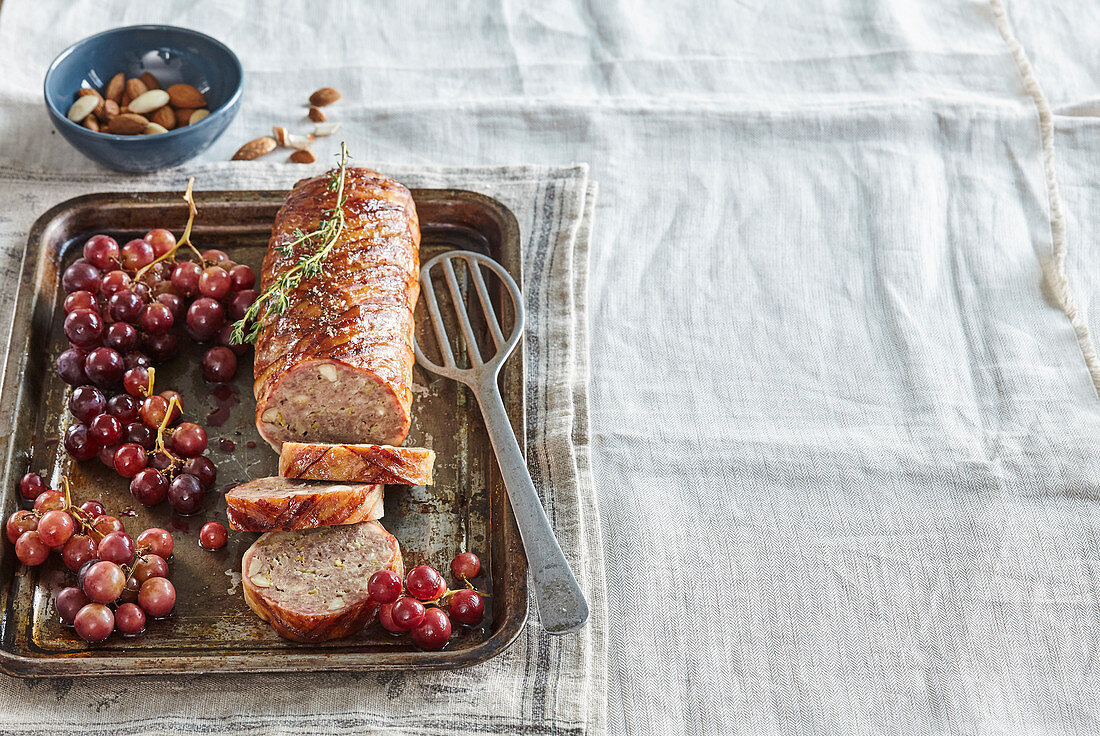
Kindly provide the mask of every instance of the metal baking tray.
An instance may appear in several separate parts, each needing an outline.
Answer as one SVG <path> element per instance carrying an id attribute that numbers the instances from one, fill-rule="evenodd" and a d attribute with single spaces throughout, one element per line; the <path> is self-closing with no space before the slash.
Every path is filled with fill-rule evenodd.
<path id="1" fill-rule="evenodd" d="M 135 534 L 153 525 L 171 530 L 177 544 L 169 568 L 178 593 L 175 612 L 166 620 L 151 621 L 144 634 L 129 638 L 116 633 L 98 646 L 85 643 L 60 622 L 53 604 L 54 593 L 75 580 L 56 554 L 40 568 L 22 567 L 5 537 L 0 544 L 0 671 L 27 677 L 178 672 L 263 672 L 465 667 L 502 653 L 522 630 L 527 614 L 526 559 L 478 406 L 466 387 L 414 368 L 413 426 L 406 444 L 436 449 L 435 484 L 429 487 L 387 486 L 383 523 L 400 541 L 407 569 L 424 562 L 446 572 L 452 555 L 465 549 L 478 553 L 484 564 L 478 587 L 490 594 L 485 622 L 478 628 L 457 627 L 444 651 L 420 652 L 408 637 L 394 637 L 375 623 L 349 638 L 309 645 L 282 640 L 246 606 L 239 588 L 241 556 L 258 535 L 232 532 L 225 548 L 211 553 L 198 546 L 198 530 L 207 520 L 225 521 L 224 490 L 250 478 L 277 474 L 277 455 L 262 441 L 254 427 L 251 354 L 243 359 L 235 381 L 220 389 L 204 382 L 198 363 L 204 348 L 182 338 L 180 354 L 157 372 L 157 386 L 182 392 L 186 417 L 206 425 L 219 478 L 200 513 L 178 517 L 166 502 L 149 510 L 134 501 L 126 481 L 96 461 L 72 462 L 57 441 L 72 418 L 67 411 L 68 388 L 55 373 L 52 362 L 67 345 L 62 332 L 60 272 L 77 257 L 87 236 L 106 231 L 121 243 L 159 226 L 180 234 L 187 212 L 179 193 L 92 194 L 62 202 L 41 216 L 31 230 L 17 295 L 10 344 L 0 390 L 0 461 L 0 489 L 4 518 L 23 505 L 16 486 L 22 474 L 35 469 L 57 488 L 63 473 L 71 480 L 74 501 L 99 500 Z M 421 261 L 449 249 L 477 250 L 498 260 L 522 284 L 519 228 L 513 215 L 501 202 L 470 191 L 413 190 L 422 229 Z M 258 271 L 284 191 L 213 191 L 196 193 L 197 211 L 193 239 L 200 249 L 219 248 Z M 500 384 L 517 437 L 524 445 L 524 360 L 522 348 L 505 365 Z M 512 317 L 509 298 L 499 292 L 492 295 L 506 323 Z M 432 341 L 421 304 L 417 307 L 421 340 Z"/>

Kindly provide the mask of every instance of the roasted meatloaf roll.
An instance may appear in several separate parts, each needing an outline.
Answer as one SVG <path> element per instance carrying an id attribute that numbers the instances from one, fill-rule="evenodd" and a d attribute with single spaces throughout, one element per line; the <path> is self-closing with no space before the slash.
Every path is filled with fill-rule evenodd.
<path id="1" fill-rule="evenodd" d="M 280 454 L 279 472 L 282 477 L 333 481 L 417 485 L 431 484 L 435 455 L 431 449 L 377 445 L 343 445 L 284 442 Z"/>
<path id="2" fill-rule="evenodd" d="M 334 525 L 352 524 L 381 517 L 383 506 L 383 487 L 379 484 L 346 484 L 296 480 L 279 477 L 253 479 L 229 491 L 225 496 L 229 524 L 232 529 L 240 531 L 262 532 L 276 530 L 292 530 Z"/>
<path id="3" fill-rule="evenodd" d="M 419 222 L 409 189 L 391 179 L 368 169 L 347 168 L 343 233 L 324 261 L 322 274 L 304 279 L 288 294 L 289 304 L 283 315 L 266 317 L 256 343 L 254 367 L 257 425 L 261 434 L 277 451 L 285 440 L 309 442 L 401 444 L 409 431 L 413 362 L 413 311 L 419 294 Z M 326 212 L 336 206 L 336 193 L 329 188 L 329 175 L 300 181 L 289 194 L 277 217 L 261 273 L 261 288 L 267 288 L 284 270 L 294 267 L 311 243 L 288 248 L 298 233 L 314 231 Z"/>
<path id="4" fill-rule="evenodd" d="M 403 561 L 397 540 L 375 521 L 359 524 L 263 534 L 246 552 L 242 561 L 242 588 L 246 602 L 258 616 L 270 623 L 279 635 L 296 641 L 317 642 L 350 635 L 372 621 L 380 606 L 367 593 L 368 579 L 378 570 L 389 569 L 404 577 Z"/>

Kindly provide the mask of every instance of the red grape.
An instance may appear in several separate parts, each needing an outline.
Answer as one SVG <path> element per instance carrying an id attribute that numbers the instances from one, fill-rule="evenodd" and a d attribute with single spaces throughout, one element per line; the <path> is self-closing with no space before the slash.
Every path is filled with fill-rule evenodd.
<path id="1" fill-rule="evenodd" d="M 124 531 L 124 527 L 121 521 L 116 517 L 104 514 L 97 517 L 93 522 L 92 526 L 98 533 L 104 536 L 115 531 Z"/>
<path id="2" fill-rule="evenodd" d="M 121 379 L 125 370 L 123 358 L 117 351 L 106 347 L 100 347 L 91 351 L 87 356 L 85 362 L 85 373 L 94 384 L 103 387 L 111 387 L 118 383 Z"/>
<path id="3" fill-rule="evenodd" d="M 247 353 L 249 346 L 247 343 L 239 343 L 233 341 L 232 336 L 234 325 L 231 323 L 227 323 L 219 330 L 216 341 L 219 346 L 226 347 L 233 351 L 234 355 L 241 356 Z"/>
<path id="4" fill-rule="evenodd" d="M 199 293 L 199 280 L 203 269 L 196 263 L 189 261 L 184 261 L 177 264 L 171 276 L 171 282 L 179 295 L 186 297 L 193 297 Z"/>
<path id="5" fill-rule="evenodd" d="M 113 268 L 119 257 L 120 250 L 117 241 L 106 235 L 98 234 L 91 237 L 83 246 L 83 254 L 85 259 L 94 266 L 103 271 L 108 271 Z"/>
<path id="6" fill-rule="evenodd" d="M 479 574 L 481 565 L 478 556 L 471 552 L 464 552 L 455 556 L 450 565 L 452 573 L 460 580 L 468 580 L 475 577 Z"/>
<path id="7" fill-rule="evenodd" d="M 151 456 L 149 467 L 153 468 L 159 471 L 163 471 L 168 469 L 174 465 L 176 461 L 180 459 L 170 452 L 165 451 L 155 453 Z"/>
<path id="8" fill-rule="evenodd" d="M 146 233 L 143 239 L 151 245 L 157 258 L 170 252 L 177 242 L 175 237 L 169 230 L 162 228 L 156 228 Z"/>
<path id="9" fill-rule="evenodd" d="M 228 270 L 235 264 L 224 251 L 216 249 L 209 249 L 201 252 L 201 256 L 204 261 L 209 262 L 222 268 Z"/>
<path id="10" fill-rule="evenodd" d="M 126 392 L 131 395 L 137 397 L 144 397 L 149 387 L 149 375 L 148 368 L 144 366 L 136 366 L 126 371 L 123 376 L 123 386 Z"/>
<path id="11" fill-rule="evenodd" d="M 424 620 L 417 626 L 411 630 L 412 639 L 421 648 L 427 650 L 438 650 L 443 648 L 449 640 L 452 630 L 451 622 L 446 613 L 441 608 L 433 607 L 425 612 Z"/>
<path id="12" fill-rule="evenodd" d="M 84 564 L 96 558 L 98 546 L 90 536 L 83 534 L 74 534 L 65 545 L 62 551 L 62 561 L 69 570 L 78 571 Z"/>
<path id="13" fill-rule="evenodd" d="M 186 303 L 183 298 L 176 294 L 172 293 L 161 293 L 156 296 L 157 301 L 168 308 L 173 318 L 173 323 L 182 323 L 185 318 L 186 312 Z"/>
<path id="14" fill-rule="evenodd" d="M 124 442 L 138 444 L 146 450 L 152 450 L 155 445 L 156 436 L 154 430 L 145 425 L 143 422 L 136 421 L 126 425 L 124 432 Z"/>
<path id="15" fill-rule="evenodd" d="M 138 330 L 132 325 L 125 322 L 114 322 L 107 328 L 104 342 L 106 346 L 124 354 L 132 351 L 138 346 Z"/>
<path id="16" fill-rule="evenodd" d="M 14 544 L 24 532 L 37 530 L 38 520 L 32 511 L 28 510 L 19 510 L 12 514 L 8 519 L 5 526 L 6 535 L 9 541 Z"/>
<path id="17" fill-rule="evenodd" d="M 213 485 L 216 479 L 216 467 L 209 459 L 204 456 L 190 458 L 183 467 L 183 472 L 190 474 L 198 478 L 203 490 L 209 490 Z"/>
<path id="18" fill-rule="evenodd" d="M 78 348 L 70 348 L 61 353 L 58 357 L 56 363 L 56 368 L 59 375 L 65 383 L 75 386 L 88 383 L 88 379 L 84 371 L 84 363 L 86 356 L 86 352 Z"/>
<path id="19" fill-rule="evenodd" d="M 136 350 L 128 353 L 124 356 L 124 362 L 128 370 L 138 367 L 142 367 L 149 368 L 152 364 L 152 360 L 144 353 Z"/>
<path id="20" fill-rule="evenodd" d="M 77 347 L 92 347 L 98 344 L 102 338 L 104 331 L 104 323 L 97 311 L 84 308 L 78 308 L 69 313 L 64 320 L 64 332 L 67 338 Z"/>
<path id="21" fill-rule="evenodd" d="M 137 421 L 139 417 L 140 402 L 132 395 L 128 393 L 121 393 L 109 398 L 106 404 L 106 411 L 124 425 Z"/>
<path id="22" fill-rule="evenodd" d="M 101 275 L 99 269 L 84 259 L 79 259 L 67 268 L 62 275 L 62 286 L 65 292 L 69 293 L 77 291 L 87 291 L 94 294 L 99 290 Z"/>
<path id="23" fill-rule="evenodd" d="M 450 617 L 460 623 L 468 625 L 475 625 L 481 622 L 484 616 L 484 599 L 474 590 L 465 589 L 457 592 L 451 597 L 449 605 Z"/>
<path id="24" fill-rule="evenodd" d="M 177 454 L 183 457 L 195 457 L 201 455 L 207 447 L 207 436 L 205 430 L 199 425 L 192 422 L 183 422 L 178 425 L 173 432 L 171 439 L 171 449 Z"/>
<path id="25" fill-rule="evenodd" d="M 140 584 L 134 576 L 130 575 L 127 579 L 123 591 L 116 603 L 133 603 L 137 601 Z"/>
<path id="26" fill-rule="evenodd" d="M 104 514 L 105 514 L 105 507 L 98 501 L 90 500 L 81 504 L 79 508 L 92 517 L 93 519 Z"/>
<path id="27" fill-rule="evenodd" d="M 168 501 L 178 514 L 185 515 L 195 513 L 201 506 L 204 499 L 205 493 L 199 480 L 194 476 L 187 473 L 182 473 L 171 481 L 168 492 Z"/>
<path id="28" fill-rule="evenodd" d="M 402 580 L 394 571 L 386 569 L 375 572 L 369 579 L 367 589 L 370 596 L 374 601 L 384 604 L 395 602 L 400 596 L 402 592 Z"/>
<path id="29" fill-rule="evenodd" d="M 159 393 L 160 396 L 170 403 L 173 398 L 175 398 L 175 405 L 172 409 L 171 416 L 169 420 L 170 424 L 174 422 L 181 416 L 183 403 L 182 395 L 178 392 L 173 390 L 164 390 Z"/>
<path id="30" fill-rule="evenodd" d="M 109 312 L 113 320 L 136 323 L 140 317 L 145 305 L 144 299 L 132 290 L 121 290 L 112 295 L 109 300 Z"/>
<path id="31" fill-rule="evenodd" d="M 201 366 L 204 376 L 210 382 L 225 382 L 231 380 L 237 371 L 237 356 L 233 351 L 226 347 L 217 346 L 210 349 L 203 356 Z"/>
<path id="32" fill-rule="evenodd" d="M 199 543 L 204 548 L 208 550 L 214 550 L 221 549 L 227 543 L 228 535 L 226 527 L 219 522 L 214 521 L 204 524 L 200 531 Z"/>
<path id="33" fill-rule="evenodd" d="M 75 525 L 72 517 L 66 510 L 52 510 L 45 513 L 39 520 L 37 532 L 42 542 L 51 548 L 61 546 L 67 543 L 74 533 Z"/>
<path id="34" fill-rule="evenodd" d="M 210 266 L 203 270 L 199 282 L 199 292 L 204 296 L 219 300 L 223 299 L 229 294 L 232 284 L 230 277 L 226 270 L 218 266 Z"/>
<path id="35" fill-rule="evenodd" d="M 146 506 L 154 506 L 165 499 L 169 486 L 169 481 L 163 473 L 151 467 L 147 467 L 137 473 L 130 482 L 130 490 L 135 499 Z"/>
<path id="36" fill-rule="evenodd" d="M 229 274 L 234 292 L 252 289 L 255 283 L 255 272 L 248 266 L 243 264 L 234 266 L 229 270 Z"/>
<path id="37" fill-rule="evenodd" d="M 139 594 L 138 603 L 147 614 L 155 618 L 163 617 L 170 614 L 175 605 L 176 595 L 174 587 L 170 581 L 163 577 L 153 577 L 142 583 Z"/>
<path id="38" fill-rule="evenodd" d="M 436 600 L 446 592 L 447 586 L 442 576 L 436 569 L 426 565 L 418 565 L 409 572 L 406 578 L 406 586 L 410 594 L 421 601 L 429 601 Z"/>
<path id="39" fill-rule="evenodd" d="M 114 457 L 117 450 L 120 445 L 116 444 L 108 447 L 101 447 L 97 453 L 97 457 L 103 465 L 112 470 L 114 469 Z"/>
<path id="40" fill-rule="evenodd" d="M 76 587 L 66 587 L 59 592 L 55 599 L 54 604 L 58 612 L 62 622 L 67 625 L 72 625 L 79 610 L 90 602 L 82 590 Z"/>
<path id="41" fill-rule="evenodd" d="M 89 431 L 88 426 L 82 423 L 74 423 L 67 428 L 64 438 L 64 446 L 68 454 L 77 461 L 89 460 L 98 454 L 99 447 Z"/>
<path id="42" fill-rule="evenodd" d="M 140 239 L 134 239 L 125 244 L 120 251 L 122 264 L 124 268 L 130 271 L 135 271 L 151 263 L 156 257 L 152 246 L 144 240 Z"/>
<path id="43" fill-rule="evenodd" d="M 145 530 L 138 536 L 137 541 L 139 548 L 147 548 L 153 553 L 165 559 L 171 556 L 174 546 L 174 541 L 171 535 L 168 531 L 161 528 L 150 528 Z"/>
<path id="44" fill-rule="evenodd" d="M 121 445 L 115 453 L 114 466 L 117 472 L 125 478 L 132 478 L 147 465 L 147 458 L 145 449 L 138 444 L 129 442 Z"/>
<path id="45" fill-rule="evenodd" d="M 77 634 L 86 641 L 93 643 L 101 642 L 110 636 L 115 626 L 115 617 L 110 608 L 99 603 L 89 603 L 79 610 L 74 619 L 74 626 Z"/>
<path id="46" fill-rule="evenodd" d="M 151 335 L 161 335 L 167 332 L 172 327 L 174 320 L 171 310 L 164 304 L 158 301 L 146 305 L 140 319 L 140 326 L 147 333 Z"/>
<path id="47" fill-rule="evenodd" d="M 125 586 L 126 577 L 119 565 L 109 561 L 100 561 L 94 563 L 84 574 L 82 586 L 84 592 L 92 601 L 105 604 L 115 601 L 121 594 Z"/>
<path id="48" fill-rule="evenodd" d="M 123 531 L 113 531 L 104 536 L 98 546 L 98 557 L 102 560 L 115 563 L 119 565 L 129 565 L 133 559 L 135 550 L 133 541 L 130 536 Z"/>
<path id="49" fill-rule="evenodd" d="M 84 385 L 74 389 L 69 400 L 69 408 L 73 415 L 82 422 L 89 422 L 95 417 L 103 413 L 106 407 L 106 400 L 103 393 L 97 388 Z"/>
<path id="50" fill-rule="evenodd" d="M 165 559 L 159 555 L 154 553 L 148 553 L 143 555 L 135 562 L 132 575 L 136 578 L 139 585 L 143 583 L 147 580 L 154 577 L 167 577 L 169 572 L 167 563 Z"/>
<path id="51" fill-rule="evenodd" d="M 43 492 L 35 499 L 34 510 L 42 514 L 48 511 L 58 509 L 65 509 L 67 505 L 64 494 L 57 490 L 51 489 Z"/>
<path id="52" fill-rule="evenodd" d="M 89 426 L 92 437 L 95 441 L 98 447 L 106 447 L 115 445 L 122 438 L 123 426 L 119 419 L 111 414 L 106 413 L 99 415 L 93 419 Z"/>
<path id="53" fill-rule="evenodd" d="M 115 625 L 121 633 L 129 635 L 135 635 L 144 631 L 146 624 L 146 616 L 143 610 L 139 606 L 132 602 L 128 602 L 119 606 L 115 613 Z"/>
<path id="54" fill-rule="evenodd" d="M 42 541 L 37 531 L 27 531 L 20 535 L 15 544 L 16 557 L 23 563 L 29 566 L 34 566 L 44 563 L 48 556 L 50 551 L 49 545 Z"/>
<path id="55" fill-rule="evenodd" d="M 392 620 L 395 626 L 402 631 L 408 631 L 419 625 L 424 619 L 426 610 L 424 606 L 419 600 L 406 596 L 398 599 L 391 610 Z"/>
<path id="56" fill-rule="evenodd" d="M 113 270 L 104 275 L 100 287 L 100 294 L 104 299 L 108 299 L 113 295 L 123 290 L 129 290 L 132 282 L 128 274 L 120 270 Z"/>
<path id="57" fill-rule="evenodd" d="M 408 630 L 398 626 L 395 622 L 392 615 L 393 603 L 380 605 L 379 614 L 379 621 L 385 630 L 397 634 L 404 633 Z"/>
<path id="58" fill-rule="evenodd" d="M 31 500 L 36 498 L 47 489 L 45 482 L 38 473 L 30 472 L 22 476 L 19 485 L 21 495 L 24 499 Z"/>
<path id="59" fill-rule="evenodd" d="M 208 297 L 201 297 L 193 302 L 188 309 L 186 323 L 192 336 L 199 341 L 204 341 L 214 337 L 225 323 L 225 314 L 222 305 L 217 301 Z"/>
<path id="60" fill-rule="evenodd" d="M 143 422 L 148 426 L 154 429 L 159 428 L 168 412 L 169 405 L 169 401 L 160 395 L 153 395 L 148 397 L 143 401 L 140 413 Z"/>
<path id="61" fill-rule="evenodd" d="M 83 308 L 96 310 L 98 306 L 95 296 L 90 292 L 81 290 L 72 292 L 65 297 L 63 304 L 63 310 L 66 315 L 77 308 Z"/>
<path id="62" fill-rule="evenodd" d="M 154 361 L 158 363 L 162 363 L 167 361 L 174 357 L 178 349 L 178 338 L 175 334 L 169 333 L 158 335 L 146 335 L 144 339 L 144 344 L 146 349 Z"/>

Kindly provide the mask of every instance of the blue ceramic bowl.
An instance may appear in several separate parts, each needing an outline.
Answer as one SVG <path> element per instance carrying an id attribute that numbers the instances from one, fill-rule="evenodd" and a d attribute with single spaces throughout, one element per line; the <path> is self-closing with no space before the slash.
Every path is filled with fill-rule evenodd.
<path id="1" fill-rule="evenodd" d="M 112 169 L 131 172 L 147 172 L 178 165 L 201 153 L 220 136 L 238 112 L 243 88 L 243 69 L 237 56 L 221 42 L 193 30 L 163 25 L 143 25 L 112 29 L 84 39 L 69 47 L 54 60 L 45 76 L 44 93 L 47 110 L 56 129 L 82 154 Z M 80 87 L 93 87 L 102 93 L 108 81 L 119 72 L 124 72 L 128 78 L 138 77 L 144 72 L 151 72 L 164 88 L 180 82 L 193 85 L 206 97 L 211 114 L 193 126 L 186 126 L 162 134 L 125 136 L 91 131 L 69 120 L 66 115 Z"/>

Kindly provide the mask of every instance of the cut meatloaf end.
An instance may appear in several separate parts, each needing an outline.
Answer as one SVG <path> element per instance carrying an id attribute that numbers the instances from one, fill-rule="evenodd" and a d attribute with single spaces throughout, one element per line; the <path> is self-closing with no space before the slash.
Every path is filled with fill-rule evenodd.
<path id="1" fill-rule="evenodd" d="M 283 443 L 280 455 L 279 472 L 282 477 L 333 481 L 416 485 L 431 484 L 435 453 L 429 449 L 366 444 L 308 444 L 288 441 Z"/>
<path id="2" fill-rule="evenodd" d="M 380 606 L 367 592 L 368 579 L 376 572 L 385 569 L 393 570 L 400 578 L 405 574 L 398 541 L 375 520 L 358 524 L 265 533 L 246 551 L 242 561 L 242 588 L 246 602 L 259 617 L 270 623 L 280 636 L 299 642 L 318 642 L 350 635 L 372 622 Z"/>
<path id="3" fill-rule="evenodd" d="M 230 527 L 239 531 L 262 532 L 277 530 L 294 530 L 333 525 L 347 525 L 382 517 L 383 489 L 382 484 L 368 483 L 345 484 L 269 477 L 255 479 L 230 490 L 225 496 Z"/>

